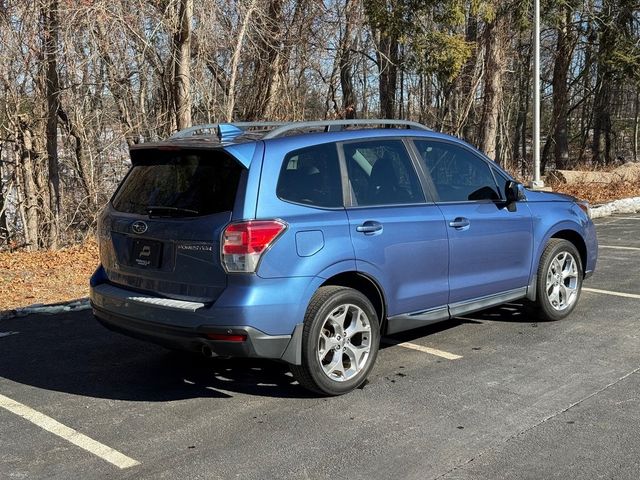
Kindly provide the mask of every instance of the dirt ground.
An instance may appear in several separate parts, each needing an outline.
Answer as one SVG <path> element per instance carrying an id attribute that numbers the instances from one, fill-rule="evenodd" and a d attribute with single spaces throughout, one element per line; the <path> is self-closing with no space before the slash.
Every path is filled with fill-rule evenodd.
<path id="1" fill-rule="evenodd" d="M 589 201 L 593 205 L 605 203 L 624 198 L 640 197 L 640 162 L 629 162 L 619 166 L 600 169 L 578 168 L 570 171 L 560 170 L 549 173 L 546 177 L 545 183 L 555 191 L 569 194 L 581 199 Z"/>
<path id="2" fill-rule="evenodd" d="M 603 183 L 577 183 L 573 184 L 559 183 L 553 183 L 549 185 L 555 192 L 566 193 L 581 199 L 589 201 L 593 205 L 605 203 L 623 198 L 636 197 L 640 197 L 640 182 L 622 181 L 607 184 Z"/>
<path id="3" fill-rule="evenodd" d="M 88 296 L 88 284 L 89 278 L 98 264 L 98 249 L 95 242 L 91 241 L 84 244 L 54 251 L 27 252 L 29 251 L 0 252 L 0 312 L 36 304 L 49 304 L 81 298 Z"/>

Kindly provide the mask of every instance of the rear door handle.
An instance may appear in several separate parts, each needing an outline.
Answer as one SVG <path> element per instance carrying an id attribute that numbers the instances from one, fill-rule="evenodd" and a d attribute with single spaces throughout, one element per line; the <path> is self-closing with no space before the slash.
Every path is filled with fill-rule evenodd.
<path id="1" fill-rule="evenodd" d="M 373 234 L 378 232 L 382 232 L 383 228 L 382 224 L 378 222 L 374 221 L 365 221 L 363 224 L 356 227 L 356 231 L 362 233 L 369 234 Z"/>
<path id="2" fill-rule="evenodd" d="M 453 221 L 449 222 L 449 226 L 457 229 L 461 229 L 467 227 L 469 227 L 470 223 L 470 221 L 466 218 L 462 217 L 458 217 L 453 220 Z"/>

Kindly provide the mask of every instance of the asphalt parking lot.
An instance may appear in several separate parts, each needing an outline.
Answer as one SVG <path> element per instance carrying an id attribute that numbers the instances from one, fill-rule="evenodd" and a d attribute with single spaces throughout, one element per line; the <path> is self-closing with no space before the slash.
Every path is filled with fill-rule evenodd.
<path id="1" fill-rule="evenodd" d="M 580 303 L 570 318 L 559 322 L 535 322 L 518 303 L 387 339 L 368 384 L 353 393 L 339 398 L 315 398 L 295 384 L 284 366 L 245 360 L 197 360 L 109 332 L 94 321 L 89 311 L 0 320 L 0 478 L 59 479 L 113 478 L 254 479 L 288 478 L 535 479 L 638 479 L 640 473 L 640 214 L 596 219 L 601 247 L 596 275 L 586 281 Z"/>

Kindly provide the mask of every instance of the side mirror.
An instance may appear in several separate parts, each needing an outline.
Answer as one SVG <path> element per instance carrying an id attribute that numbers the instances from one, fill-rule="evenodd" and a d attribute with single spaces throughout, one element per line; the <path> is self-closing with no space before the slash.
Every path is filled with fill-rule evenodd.
<path id="1" fill-rule="evenodd" d="M 506 200 L 507 204 L 512 204 L 518 201 L 520 194 L 519 188 L 519 184 L 512 180 L 508 180 L 505 185 L 505 192 Z"/>

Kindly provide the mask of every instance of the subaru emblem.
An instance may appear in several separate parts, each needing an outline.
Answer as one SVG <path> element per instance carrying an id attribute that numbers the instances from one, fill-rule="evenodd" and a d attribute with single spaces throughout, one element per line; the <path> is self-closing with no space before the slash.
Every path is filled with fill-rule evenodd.
<path id="1" fill-rule="evenodd" d="M 141 221 L 137 221 L 132 224 L 131 228 L 134 234 L 142 234 L 146 232 L 148 228 L 147 224 L 145 222 Z"/>

